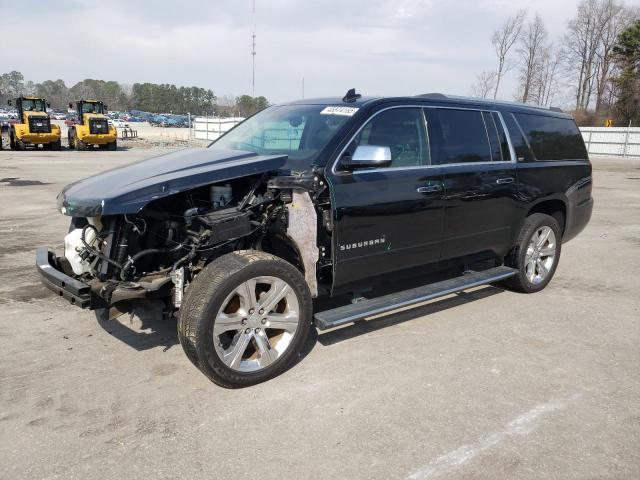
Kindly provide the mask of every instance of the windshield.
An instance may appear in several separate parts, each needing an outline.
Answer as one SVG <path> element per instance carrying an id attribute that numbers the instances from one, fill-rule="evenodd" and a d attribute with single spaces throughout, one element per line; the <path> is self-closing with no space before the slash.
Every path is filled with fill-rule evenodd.
<path id="1" fill-rule="evenodd" d="M 281 154 L 288 155 L 287 167 L 296 170 L 303 170 L 313 164 L 320 152 L 332 138 L 349 117 L 337 109 L 328 107 L 324 105 L 286 105 L 269 107 L 240 124 L 212 144 L 210 148 L 217 149 L 244 150 L 266 155 Z"/>
<path id="2" fill-rule="evenodd" d="M 22 107 L 23 111 L 27 112 L 31 111 L 36 112 L 42 112 L 46 111 L 44 101 L 41 99 L 22 99 Z"/>
<path id="3" fill-rule="evenodd" d="M 82 113 L 94 113 L 98 114 L 102 113 L 101 105 L 98 103 L 92 103 L 84 102 L 82 105 Z"/>

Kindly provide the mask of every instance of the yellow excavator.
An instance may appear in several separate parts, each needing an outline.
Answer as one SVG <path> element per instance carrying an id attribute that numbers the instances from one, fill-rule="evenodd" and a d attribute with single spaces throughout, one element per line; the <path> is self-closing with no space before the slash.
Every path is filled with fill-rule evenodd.
<path id="1" fill-rule="evenodd" d="M 9 136 L 10 142 L 10 148 L 13 150 L 24 150 L 28 146 L 35 146 L 42 145 L 44 149 L 55 150 L 61 150 L 61 132 L 59 126 L 51 123 L 51 120 L 46 111 L 48 105 L 44 98 L 22 96 L 15 99 L 15 104 L 18 114 L 18 122 L 10 126 Z M 12 106 L 12 100 L 7 103 Z"/>
<path id="2" fill-rule="evenodd" d="M 101 149 L 116 150 L 117 146 L 117 133 L 116 128 L 108 124 L 108 118 L 106 117 L 107 107 L 103 102 L 96 100 L 80 100 L 76 102 L 75 109 L 77 113 L 77 123 L 69 127 L 68 136 L 69 148 L 74 148 L 77 150 L 85 150 L 96 145 Z M 73 110 L 74 106 L 71 102 L 68 107 Z"/>

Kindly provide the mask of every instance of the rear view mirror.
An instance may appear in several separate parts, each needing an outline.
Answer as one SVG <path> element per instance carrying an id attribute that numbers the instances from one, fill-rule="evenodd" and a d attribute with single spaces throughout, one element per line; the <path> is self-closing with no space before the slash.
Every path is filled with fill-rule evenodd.
<path id="1" fill-rule="evenodd" d="M 390 148 L 387 146 L 362 145 L 357 147 L 353 155 L 349 156 L 347 155 L 343 156 L 342 163 L 343 167 L 349 170 L 353 170 L 363 168 L 381 168 L 389 166 L 392 160 Z"/>

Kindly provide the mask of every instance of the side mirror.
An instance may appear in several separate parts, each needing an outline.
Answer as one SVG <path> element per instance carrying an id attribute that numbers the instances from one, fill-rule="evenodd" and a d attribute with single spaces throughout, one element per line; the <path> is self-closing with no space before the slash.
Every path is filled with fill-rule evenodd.
<path id="1" fill-rule="evenodd" d="M 71 108 L 73 111 L 73 104 L 71 103 L 68 104 L 70 110 Z"/>
<path id="2" fill-rule="evenodd" d="M 9 101 L 7 102 L 9 106 L 12 106 L 12 101 L 11 100 L 7 100 Z"/>
<path id="3" fill-rule="evenodd" d="M 388 146 L 362 145 L 357 147 L 352 156 L 343 156 L 341 163 L 343 167 L 349 170 L 354 170 L 364 168 L 383 168 L 388 166 L 391 164 L 392 158 L 390 149 Z"/>
<path id="4" fill-rule="evenodd" d="M 46 105 L 48 107 L 46 108 L 51 108 L 51 105 L 48 101 Z"/>

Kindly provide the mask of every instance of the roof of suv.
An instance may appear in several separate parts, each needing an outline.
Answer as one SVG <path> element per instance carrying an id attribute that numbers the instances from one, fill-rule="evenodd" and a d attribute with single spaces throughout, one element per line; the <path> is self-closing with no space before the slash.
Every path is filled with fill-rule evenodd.
<path id="1" fill-rule="evenodd" d="M 285 103 L 291 105 L 339 105 L 359 107 L 376 103 L 399 102 L 412 102 L 446 104 L 458 105 L 462 104 L 471 105 L 488 108 L 503 107 L 515 111 L 543 114 L 547 115 L 567 118 L 571 118 L 570 114 L 564 112 L 560 109 L 555 107 L 546 107 L 522 103 L 462 96 L 446 95 L 439 93 L 430 93 L 414 96 L 385 97 L 377 96 L 363 96 L 350 101 L 344 101 L 342 97 L 329 97 L 297 100 Z"/>

